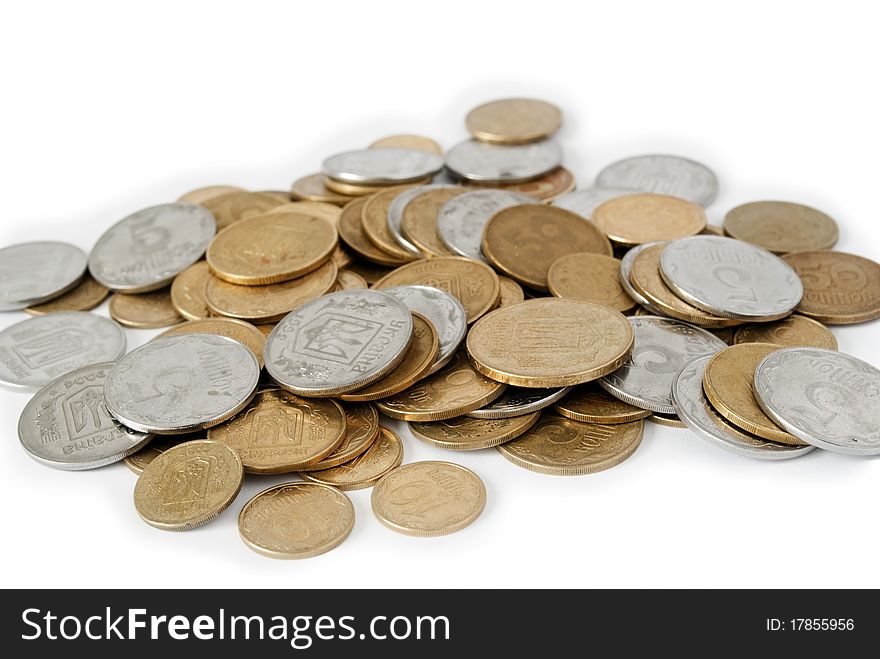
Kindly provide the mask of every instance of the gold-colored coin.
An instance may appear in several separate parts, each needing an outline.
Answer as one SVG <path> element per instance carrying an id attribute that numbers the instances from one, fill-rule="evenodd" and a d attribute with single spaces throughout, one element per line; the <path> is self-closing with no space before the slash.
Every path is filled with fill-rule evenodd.
<path id="1" fill-rule="evenodd" d="M 261 323 L 273 323 L 278 321 L 294 309 L 328 292 L 335 284 L 337 273 L 336 265 L 329 259 L 317 269 L 300 278 L 281 283 L 262 286 L 242 286 L 211 277 L 205 289 L 206 302 L 213 314 Z"/>
<path id="2" fill-rule="evenodd" d="M 168 437 L 157 436 L 148 443 L 147 445 L 136 452 L 124 458 L 123 462 L 131 471 L 137 474 L 141 474 L 146 466 L 157 457 L 169 449 L 181 443 L 177 435 L 172 438 Z"/>
<path id="3" fill-rule="evenodd" d="M 467 351 L 477 371 L 497 381 L 524 387 L 563 387 L 594 380 L 619 368 L 628 357 L 633 347 L 634 333 L 626 317 L 610 308 L 585 301 L 561 298 L 539 298 L 493 311 L 471 328 L 466 340 Z"/>
<path id="4" fill-rule="evenodd" d="M 362 227 L 367 238 L 378 248 L 398 260 L 406 262 L 415 260 L 417 257 L 403 248 L 397 243 L 388 226 L 388 210 L 390 205 L 398 195 L 414 187 L 413 185 L 404 185 L 391 187 L 369 197 L 362 210 Z"/>
<path id="5" fill-rule="evenodd" d="M 447 202 L 465 192 L 466 188 L 440 188 L 423 192 L 410 201 L 404 208 L 401 223 L 401 233 L 426 256 L 452 256 L 456 255 L 443 242 L 439 235 L 437 228 L 437 219 L 440 208 Z"/>
<path id="6" fill-rule="evenodd" d="M 202 203 L 213 215 L 216 221 L 218 233 L 224 229 L 241 220 L 263 214 L 274 208 L 286 202 L 274 194 L 268 193 L 241 191 L 236 191 L 210 198 Z"/>
<path id="7" fill-rule="evenodd" d="M 737 344 L 746 343 L 770 343 L 786 347 L 815 347 L 833 350 L 838 350 L 838 344 L 834 335 L 829 329 L 819 322 L 801 315 L 793 315 L 778 321 L 748 325 L 740 328 L 736 331 L 733 342 Z"/>
<path id="8" fill-rule="evenodd" d="M 524 415 L 502 419 L 477 419 L 464 416 L 442 421 L 425 423 L 409 422 L 409 428 L 414 436 L 428 444 L 440 448 L 458 451 L 469 451 L 490 448 L 511 440 L 526 432 L 538 419 L 540 415 L 540 411 Z"/>
<path id="9" fill-rule="evenodd" d="M 346 428 L 345 415 L 340 405 L 331 399 L 303 398 L 281 389 L 259 391 L 247 408 L 229 421 L 208 430 L 209 439 L 225 443 L 237 451 L 247 473 L 271 474 L 276 473 L 290 473 L 317 463 L 332 453 L 344 440 Z"/>
<path id="10" fill-rule="evenodd" d="M 200 205 L 209 200 L 228 193 L 235 192 L 246 192 L 246 190 L 238 186 L 222 185 L 214 185 L 195 189 L 179 197 L 178 201 L 192 203 Z"/>
<path id="11" fill-rule="evenodd" d="M 349 393 L 345 393 L 338 396 L 342 401 L 359 402 L 371 401 L 389 397 L 401 392 L 416 383 L 430 371 L 436 360 L 439 350 L 439 339 L 436 329 L 422 314 L 412 312 L 413 322 L 412 340 L 402 360 L 394 369 L 377 381 L 365 387 Z"/>
<path id="12" fill-rule="evenodd" d="M 384 185 L 364 185 L 338 181 L 325 176 L 325 185 L 331 190 L 354 197 L 360 197 L 375 194 L 386 190 L 390 186 Z M 433 176 L 429 176 L 411 182 L 410 185 L 423 185 L 431 182 Z"/>
<path id="13" fill-rule="evenodd" d="M 576 185 L 575 177 L 567 168 L 560 167 L 539 178 L 523 182 L 482 184 L 478 182 L 472 182 L 476 187 L 489 187 L 524 194 L 538 200 L 549 203 L 574 190 Z"/>
<path id="14" fill-rule="evenodd" d="M 488 265 L 463 257 L 440 257 L 420 260 L 397 268 L 373 284 L 373 288 L 378 289 L 388 288 L 396 286 L 422 284 L 443 289 L 457 298 L 465 310 L 468 323 L 472 323 L 496 305 L 500 297 L 500 283 L 497 275 Z"/>
<path id="15" fill-rule="evenodd" d="M 563 255 L 580 252 L 587 252 L 612 255 L 611 245 L 603 233 L 591 222 L 570 211 L 557 207 L 534 204 L 513 206 L 502 210 L 491 217 L 484 228 L 482 243 L 483 256 L 497 268 L 521 284 L 540 291 L 547 291 L 547 273 L 551 264 Z"/>
<path id="16" fill-rule="evenodd" d="M 353 264 L 354 260 L 352 256 L 338 243 L 331 255 L 330 259 L 332 260 L 339 270 L 347 268 Z"/>
<path id="17" fill-rule="evenodd" d="M 381 250 L 372 243 L 364 231 L 361 219 L 364 206 L 367 202 L 367 198 L 357 198 L 343 207 L 338 227 L 340 239 L 352 250 L 363 258 L 371 262 L 386 266 L 397 266 L 407 262 L 409 257 L 405 260 L 391 255 Z"/>
<path id="18" fill-rule="evenodd" d="M 653 412 L 647 418 L 649 421 L 658 425 L 680 429 L 687 429 L 687 425 L 682 422 L 676 415 L 671 415 Z"/>
<path id="19" fill-rule="evenodd" d="M 707 224 L 701 233 L 701 234 L 719 236 L 723 237 L 725 235 L 723 228 L 716 225 L 711 224 Z"/>
<path id="20" fill-rule="evenodd" d="M 795 203 L 776 201 L 760 201 L 743 204 L 730 210 L 725 217 L 723 229 L 725 234 L 737 239 L 755 244 L 777 254 L 799 251 L 830 249 L 838 240 L 838 224 L 828 215 L 811 207 Z"/>
<path id="21" fill-rule="evenodd" d="M 380 522 L 392 530 L 407 535 L 421 537 L 430 537 L 448 534 L 462 529 L 475 521 L 484 509 L 486 501 L 486 489 L 481 479 L 472 471 L 460 465 L 438 461 L 425 461 L 408 464 L 393 470 L 381 479 L 372 492 L 371 503 L 374 514 Z"/>
<path id="22" fill-rule="evenodd" d="M 620 261 L 612 256 L 592 253 L 575 253 L 560 257 L 552 263 L 547 273 L 548 290 L 555 296 L 585 300 L 610 307 L 622 312 L 629 310 L 636 306 L 636 302 L 626 292 L 620 284 Z"/>
<path id="23" fill-rule="evenodd" d="M 622 245 L 635 245 L 656 241 L 677 239 L 698 234 L 705 229 L 707 222 L 704 210 L 697 204 L 680 198 L 667 195 L 647 193 L 640 193 L 620 197 L 604 202 L 595 209 L 592 219 L 611 240 Z"/>
<path id="24" fill-rule="evenodd" d="M 97 307 L 109 296 L 109 289 L 101 285 L 86 273 L 82 280 L 70 291 L 45 303 L 29 307 L 23 310 L 32 315 L 44 315 L 57 312 L 76 311 L 88 311 Z"/>
<path id="25" fill-rule="evenodd" d="M 585 423 L 552 414 L 545 413 L 531 429 L 516 439 L 496 447 L 502 456 L 517 466 L 542 474 L 563 476 L 592 474 L 616 466 L 632 455 L 641 443 L 644 430 L 643 420 L 611 425 Z"/>
<path id="26" fill-rule="evenodd" d="M 209 318 L 210 312 L 205 297 L 205 288 L 211 277 L 210 268 L 206 261 L 199 261 L 186 269 L 175 277 L 170 289 L 171 303 L 179 315 L 188 320 L 199 320 Z"/>
<path id="27" fill-rule="evenodd" d="M 459 351 L 445 367 L 402 392 L 376 403 L 380 410 L 390 417 L 403 420 L 424 422 L 443 420 L 464 415 L 489 403 L 503 393 L 507 386 L 479 374 L 469 362 L 463 350 Z"/>
<path id="28" fill-rule="evenodd" d="M 392 271 L 392 268 L 382 266 L 362 260 L 358 260 L 350 264 L 347 269 L 360 276 L 371 286 Z"/>
<path id="29" fill-rule="evenodd" d="M 718 413 L 729 422 L 747 432 L 769 440 L 788 445 L 806 445 L 806 443 L 781 429 L 762 410 L 753 394 L 753 384 L 755 371 L 761 360 L 769 354 L 782 348 L 778 345 L 763 343 L 745 343 L 728 347 L 714 355 L 706 365 L 703 382 L 704 393 L 711 404 Z"/>
<path id="30" fill-rule="evenodd" d="M 274 559 L 305 559 L 325 553 L 340 545 L 349 535 L 354 525 L 355 513 L 353 505 L 347 496 L 335 488 L 315 483 L 293 482 L 274 486 L 259 493 L 244 505 L 240 513 L 238 522 L 240 537 L 251 549 L 260 554 Z"/>
<path id="31" fill-rule="evenodd" d="M 557 106 L 541 100 L 524 98 L 510 98 L 497 100 L 480 105 L 469 112 L 465 120 L 466 128 L 475 139 L 494 144 L 521 144 L 540 140 L 550 137 L 560 128 L 562 118 L 561 111 Z"/>
<path id="32" fill-rule="evenodd" d="M 224 318 L 210 318 L 186 322 L 169 329 L 154 338 L 160 338 L 185 334 L 210 334 L 228 337 L 241 343 L 251 350 L 262 369 L 264 364 L 263 359 L 266 337 L 258 328 L 251 324 L 241 320 Z"/>
<path id="33" fill-rule="evenodd" d="M 327 188 L 324 184 L 325 176 L 320 173 L 309 175 L 294 181 L 291 188 L 290 195 L 293 199 L 298 200 L 329 203 L 341 206 L 351 201 L 352 197 L 335 192 Z"/>
<path id="34" fill-rule="evenodd" d="M 266 338 L 273 331 L 277 323 L 266 323 L 262 324 L 254 325 Z"/>
<path id="35" fill-rule="evenodd" d="M 206 440 L 195 440 L 176 445 L 157 456 L 145 466 L 137 481 L 134 492 L 135 508 L 142 519 L 149 524 L 160 529 L 178 531 L 191 529 L 203 525 L 220 515 L 234 501 L 240 490 L 243 478 L 242 462 L 235 451 L 222 443 Z"/>
<path id="36" fill-rule="evenodd" d="M 341 444 L 329 455 L 317 463 L 301 469 L 301 471 L 313 471 L 333 468 L 356 458 L 369 448 L 379 435 L 379 416 L 375 407 L 368 403 L 342 405 L 345 414 L 346 424 L 345 435 Z"/>
<path id="37" fill-rule="evenodd" d="M 397 135 L 393 135 L 382 138 L 372 143 L 368 148 L 400 148 L 421 150 L 440 155 L 443 155 L 443 149 L 437 142 L 430 138 L 418 135 L 408 134 L 401 134 Z"/>
<path id="38" fill-rule="evenodd" d="M 880 264 L 864 257 L 841 252 L 827 251 L 807 251 L 784 255 L 783 259 L 795 269 L 803 284 L 804 290 L 803 297 L 796 311 L 801 314 L 827 324 L 852 324 L 880 318 Z"/>
<path id="39" fill-rule="evenodd" d="M 562 399 L 553 406 L 553 410 L 560 415 L 581 422 L 599 424 L 618 424 L 631 422 L 648 417 L 651 412 L 625 402 L 613 397 L 593 382 L 574 388 Z"/>
<path id="40" fill-rule="evenodd" d="M 342 211 L 340 207 L 336 205 L 324 202 L 306 201 L 293 201 L 278 206 L 266 212 L 266 214 L 293 213 L 308 215 L 320 218 L 330 223 L 334 226 L 338 225 Z"/>
<path id="41" fill-rule="evenodd" d="M 262 190 L 257 192 L 261 194 L 267 194 L 275 196 L 282 205 L 286 204 L 291 203 L 292 199 L 289 193 L 284 192 L 276 190 Z"/>
<path id="42" fill-rule="evenodd" d="M 137 294 L 114 293 L 110 300 L 109 307 L 110 317 L 123 326 L 140 329 L 151 329 L 171 326 L 184 322 L 184 318 L 179 315 L 172 303 L 169 288 L 164 288 L 153 292 Z"/>
<path id="43" fill-rule="evenodd" d="M 340 288 L 340 290 L 365 289 L 369 287 L 365 279 L 360 275 L 353 271 L 344 269 L 337 272 L 337 284 Z"/>
<path id="44" fill-rule="evenodd" d="M 332 468 L 316 471 L 311 470 L 300 474 L 306 480 L 332 486 L 344 491 L 363 489 L 372 486 L 392 470 L 401 464 L 403 456 L 403 444 L 397 435 L 388 428 L 380 427 L 379 436 L 367 450 L 353 460 Z"/>
<path id="45" fill-rule="evenodd" d="M 525 297 L 522 287 L 515 281 L 505 276 L 499 276 L 500 290 L 500 298 L 498 303 L 498 307 L 507 307 L 524 301 Z"/>

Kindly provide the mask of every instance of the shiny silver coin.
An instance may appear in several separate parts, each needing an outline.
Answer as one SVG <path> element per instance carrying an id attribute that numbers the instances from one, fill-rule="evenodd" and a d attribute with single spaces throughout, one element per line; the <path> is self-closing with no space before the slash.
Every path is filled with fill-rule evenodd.
<path id="1" fill-rule="evenodd" d="M 552 205 L 574 212 L 587 219 L 591 218 L 596 207 L 609 200 L 624 196 L 635 194 L 638 190 L 627 188 L 597 187 L 592 187 L 571 192 L 554 201 Z"/>
<path id="2" fill-rule="evenodd" d="M 503 393 L 490 404 L 485 407 L 468 413 L 468 417 L 483 419 L 502 419 L 526 415 L 543 409 L 558 401 L 570 391 L 571 387 L 555 388 L 529 388 L 508 386 Z"/>
<path id="3" fill-rule="evenodd" d="M 395 297 L 376 290 L 354 289 L 326 295 L 296 309 L 283 318 L 269 335 L 265 350 L 266 370 L 280 386 L 301 396 L 329 396 L 355 390 L 376 381 L 391 370 L 402 360 L 411 341 L 413 327 L 411 311 Z"/>
<path id="4" fill-rule="evenodd" d="M 750 321 L 770 321 L 788 316 L 798 305 L 803 294 L 803 286 L 798 275 L 785 261 L 761 247 L 726 237 L 701 235 L 671 241 L 661 253 L 660 268 L 664 280 L 677 295 L 699 308 L 722 317 Z"/>
<path id="5" fill-rule="evenodd" d="M 747 433 L 733 426 L 720 417 L 705 397 L 703 389 L 703 374 L 711 356 L 706 356 L 691 362 L 680 371 L 673 384 L 672 394 L 675 411 L 681 421 L 699 437 L 722 449 L 747 457 L 766 460 L 778 460 L 798 457 L 814 450 L 812 446 L 799 446 L 779 444 Z"/>
<path id="6" fill-rule="evenodd" d="M 706 330 L 672 319 L 655 316 L 635 316 L 628 319 L 634 330 L 635 336 L 633 351 L 622 367 L 600 379 L 598 384 L 609 393 L 619 399 L 644 409 L 669 415 L 676 414 L 672 398 L 672 386 L 679 371 L 693 360 L 714 354 L 728 345 Z"/>
<path id="7" fill-rule="evenodd" d="M 216 232 L 216 223 L 210 211 L 200 205 L 178 202 L 148 208 L 128 216 L 111 227 L 99 238 L 89 258 L 89 270 L 96 281 L 109 289 L 129 293 L 148 292 L 169 285 L 175 276 L 200 259 Z"/>
<path id="8" fill-rule="evenodd" d="M 126 339 L 124 331 L 116 322 L 104 317 L 84 312 L 60 312 L 32 318 L 15 324 L 0 332 L 0 385 L 27 390 L 39 389 L 61 376 L 84 366 L 99 363 L 116 361 L 126 353 Z"/>
<path id="9" fill-rule="evenodd" d="M 718 192 L 718 181 L 716 176 L 708 167 L 690 159 L 669 155 L 645 155 L 627 158 L 608 165 L 597 175 L 596 187 L 616 187 L 676 196 L 693 202 L 705 207 L 712 203 Z"/>
<path id="10" fill-rule="evenodd" d="M 15 244 L 0 250 L 0 311 L 21 309 L 46 302 L 69 291 L 77 285 L 85 273 L 87 264 L 87 255 L 76 246 L 61 242 L 46 241 Z"/>
<path id="11" fill-rule="evenodd" d="M 103 363 L 85 366 L 60 377 L 47 385 L 33 396 L 24 409 L 19 419 L 18 432 L 22 447 L 33 459 L 47 466 L 64 470 L 83 470 L 96 468 L 119 461 L 137 451 L 149 442 L 153 435 L 138 432 L 122 426 L 109 414 L 104 401 L 104 383 L 114 363 Z"/>
<path id="12" fill-rule="evenodd" d="M 753 389 L 759 405 L 772 420 L 791 434 L 812 445 L 826 450 L 853 455 L 880 455 L 880 369 L 849 355 L 835 351 L 817 348 L 785 348 L 772 353 L 763 359 L 756 369 Z"/>
<path id="13" fill-rule="evenodd" d="M 643 307 L 652 313 L 659 316 L 665 315 L 660 311 L 652 303 L 633 287 L 630 278 L 633 262 L 639 252 L 648 247 L 656 244 L 656 241 L 651 243 L 646 243 L 633 247 L 626 252 L 621 260 L 619 279 L 621 285 L 630 297 Z"/>
<path id="14" fill-rule="evenodd" d="M 133 351 L 114 366 L 106 378 L 104 396 L 108 410 L 121 423 L 135 430 L 160 434 L 181 434 L 212 427 L 230 418 L 245 407 L 254 395 L 259 379 L 260 367 L 253 353 L 241 343 L 222 336 L 206 334 L 189 334 L 156 339 Z"/>
<path id="15" fill-rule="evenodd" d="M 447 167 L 457 176 L 466 180 L 487 183 L 506 183 L 531 180 L 542 176 L 561 166 L 563 157 L 562 150 L 557 142 L 549 140 L 514 146 L 501 146 L 488 144 L 474 140 L 468 140 L 457 145 L 447 152 Z"/>
<path id="16" fill-rule="evenodd" d="M 422 256 L 421 251 L 414 245 L 402 234 L 401 227 L 404 212 L 408 203 L 423 193 L 432 190 L 454 187 L 456 186 L 444 184 L 431 184 L 416 187 L 406 190 L 395 197 L 390 204 L 387 213 L 387 220 L 389 229 L 397 244 L 414 255 Z"/>
<path id="17" fill-rule="evenodd" d="M 443 167 L 444 161 L 442 156 L 422 150 L 401 148 L 381 148 L 344 152 L 328 157 L 322 164 L 323 173 L 330 178 L 344 182 L 369 185 L 405 183 L 436 174 Z"/>

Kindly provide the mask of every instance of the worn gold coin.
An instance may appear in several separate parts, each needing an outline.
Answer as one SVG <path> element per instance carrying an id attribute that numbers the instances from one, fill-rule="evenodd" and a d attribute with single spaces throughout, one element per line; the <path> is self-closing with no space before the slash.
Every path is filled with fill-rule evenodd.
<path id="1" fill-rule="evenodd" d="M 338 227 L 340 239 L 352 250 L 360 256 L 369 261 L 383 266 L 397 266 L 410 261 L 411 255 L 404 259 L 389 254 L 381 250 L 372 243 L 364 231 L 361 219 L 364 206 L 368 200 L 363 197 L 352 201 L 343 207 Z"/>
<path id="2" fill-rule="evenodd" d="M 386 185 L 366 185 L 340 181 L 325 176 L 324 182 L 326 187 L 336 192 L 354 197 L 371 195 L 383 191 L 389 187 Z M 423 185 L 431 182 L 433 176 L 429 176 L 411 182 L 410 185 Z"/>
<path id="3" fill-rule="evenodd" d="M 169 449 L 181 443 L 178 436 L 171 437 L 155 436 L 146 446 L 134 453 L 124 458 L 123 462 L 131 471 L 137 474 L 142 473 L 145 467 L 157 457 Z"/>
<path id="4" fill-rule="evenodd" d="M 255 326 L 247 322 L 235 319 L 223 318 L 210 318 L 200 320 L 188 321 L 164 331 L 155 338 L 160 338 L 185 334 L 210 334 L 228 337 L 241 343 L 251 350 L 259 363 L 260 369 L 264 366 L 263 356 L 266 340 L 264 334 Z"/>
<path id="5" fill-rule="evenodd" d="M 335 467 L 318 471 L 311 470 L 300 474 L 306 480 L 332 486 L 344 491 L 363 489 L 372 486 L 393 469 L 401 464 L 403 456 L 403 445 L 399 437 L 392 430 L 381 426 L 378 437 L 366 451 L 352 460 Z"/>
<path id="6" fill-rule="evenodd" d="M 687 429 L 687 425 L 682 422 L 676 415 L 671 415 L 654 412 L 647 417 L 647 420 L 658 425 L 680 429 Z"/>
<path id="7" fill-rule="evenodd" d="M 613 397 L 594 383 L 588 383 L 574 388 L 562 399 L 553 406 L 553 410 L 560 415 L 581 422 L 600 424 L 614 424 L 627 423 L 648 417 L 651 412 L 625 402 Z"/>
<path id="8" fill-rule="evenodd" d="M 123 326 L 140 329 L 151 329 L 171 326 L 184 322 L 184 318 L 179 315 L 172 303 L 169 288 L 165 288 L 147 293 L 133 294 L 114 293 L 110 300 L 109 307 L 110 317 Z"/>
<path id="9" fill-rule="evenodd" d="M 235 191 L 207 199 L 201 204 L 212 213 L 216 221 L 218 233 L 224 229 L 241 220 L 263 214 L 285 202 L 276 195 L 271 193 L 240 191 Z"/>
<path id="10" fill-rule="evenodd" d="M 511 98 L 493 101 L 480 105 L 469 112 L 465 120 L 466 128 L 475 139 L 494 144 L 522 144 L 548 138 L 560 128 L 562 118 L 561 111 L 557 106 L 537 99 L 519 98 Z"/>
<path id="11" fill-rule="evenodd" d="M 76 311 L 88 311 L 97 307 L 109 296 L 109 289 L 100 284 L 86 273 L 80 282 L 70 291 L 45 303 L 29 307 L 23 310 L 32 315 L 44 315 L 57 312 Z"/>
<path id="12" fill-rule="evenodd" d="M 574 176 L 569 170 L 564 167 L 560 167 L 539 178 L 524 182 L 483 184 L 473 181 L 473 185 L 481 187 L 487 187 L 520 193 L 547 203 L 551 202 L 570 192 L 575 189 L 576 183 Z"/>
<path id="13" fill-rule="evenodd" d="M 200 320 L 210 317 L 210 312 L 205 297 L 205 288 L 211 277 L 210 268 L 206 261 L 199 261 L 186 269 L 175 277 L 170 289 L 171 303 L 179 315 L 188 320 Z"/>
<path id="14" fill-rule="evenodd" d="M 428 190 L 419 194 L 404 207 L 401 223 L 401 233 L 406 238 L 426 256 L 452 256 L 456 255 L 443 242 L 439 235 L 437 228 L 437 218 L 441 207 L 450 200 L 464 193 L 467 189 L 450 187 Z"/>
<path id="15" fill-rule="evenodd" d="M 332 453 L 313 465 L 301 469 L 301 471 L 312 471 L 333 468 L 356 458 L 370 447 L 379 435 L 379 417 L 378 412 L 374 406 L 368 403 L 350 403 L 342 406 L 345 414 L 346 424 L 345 435 L 342 442 Z"/>
<path id="16" fill-rule="evenodd" d="M 192 203 L 200 205 L 209 200 L 228 193 L 237 192 L 246 192 L 246 190 L 238 186 L 222 185 L 214 185 L 195 189 L 179 197 L 178 201 Z"/>
<path id="17" fill-rule="evenodd" d="M 344 269 L 338 271 L 336 284 L 340 287 L 340 290 L 365 289 L 369 287 L 368 283 L 366 281 L 362 276 L 351 270 Z"/>
<path id="18" fill-rule="evenodd" d="M 786 347 L 816 347 L 831 350 L 838 350 L 838 344 L 834 335 L 829 329 L 819 322 L 806 317 L 795 314 L 779 321 L 747 325 L 738 329 L 734 337 L 733 343 L 737 344 L 746 343 L 770 343 Z"/>
<path id="19" fill-rule="evenodd" d="M 414 187 L 409 185 L 391 187 L 369 197 L 362 210 L 362 225 L 364 232 L 369 240 L 382 251 L 402 261 L 411 261 L 418 258 L 399 245 L 390 230 L 388 223 L 388 208 L 398 195 Z"/>
<path id="20" fill-rule="evenodd" d="M 547 274 L 548 289 L 554 296 L 586 300 L 607 306 L 622 312 L 634 308 L 637 303 L 626 292 L 620 283 L 620 261 L 614 257 L 595 253 L 573 253 L 558 258 L 551 265 Z"/>
<path id="21" fill-rule="evenodd" d="M 707 222 L 705 212 L 698 204 L 673 196 L 648 193 L 640 193 L 615 198 L 605 202 L 595 209 L 592 219 L 611 240 L 622 245 L 636 245 L 648 242 L 681 238 L 698 234 L 705 229 Z"/>
<path id="22" fill-rule="evenodd" d="M 341 206 L 349 202 L 353 197 L 341 194 L 327 188 L 324 184 L 325 176 L 320 173 L 315 173 L 301 178 L 295 181 L 292 185 L 290 195 L 293 199 L 298 200 L 329 203 Z"/>
<path id="23" fill-rule="evenodd" d="M 369 148 L 398 148 L 422 150 L 440 155 L 443 155 L 443 149 L 437 142 L 430 138 L 418 135 L 410 134 L 399 134 L 385 137 L 378 140 L 370 144 Z"/>
<path id="24" fill-rule="evenodd" d="M 478 419 L 464 416 L 442 421 L 424 423 L 410 422 L 409 427 L 414 436 L 428 444 L 440 448 L 458 451 L 469 451 L 493 447 L 516 438 L 528 430 L 538 419 L 540 415 L 540 411 L 529 414 L 502 419 Z"/>
<path id="25" fill-rule="evenodd" d="M 314 216 L 325 220 L 335 226 L 337 226 L 342 212 L 341 208 L 336 205 L 324 202 L 306 201 L 293 201 L 278 206 L 266 212 L 266 214 L 293 213 Z"/>
<path id="26" fill-rule="evenodd" d="M 500 290 L 500 297 L 497 307 L 507 307 L 524 301 L 525 297 L 523 289 L 518 283 L 506 276 L 499 276 Z"/>
<path id="27" fill-rule="evenodd" d="M 737 206 L 727 213 L 724 220 L 723 232 L 731 237 L 758 245 L 772 252 L 779 254 L 798 251 L 830 249 L 838 240 L 838 224 L 828 215 L 811 207 L 795 203 L 778 201 L 757 201 Z"/>
<path id="28" fill-rule="evenodd" d="M 188 530 L 202 525 L 217 517 L 234 501 L 240 490 L 243 478 L 242 462 L 235 451 L 222 443 L 206 440 L 195 440 L 176 445 L 163 452 L 145 466 L 137 481 L 134 492 L 135 508 L 142 519 L 152 526 L 165 530 Z"/>

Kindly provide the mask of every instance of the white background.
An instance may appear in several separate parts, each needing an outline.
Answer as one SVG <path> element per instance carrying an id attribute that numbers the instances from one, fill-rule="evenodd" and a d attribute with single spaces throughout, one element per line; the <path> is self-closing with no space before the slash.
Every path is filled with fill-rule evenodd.
<path id="1" fill-rule="evenodd" d="M 722 192 L 708 212 L 716 225 L 736 203 L 767 198 L 795 200 L 822 208 L 841 223 L 840 249 L 880 259 L 877 153 L 880 149 L 877 14 L 868 3 L 750 2 L 558 2 L 554 1 L 382 2 L 351 2 L 51 2 L 7 3 L 0 13 L 0 182 L 0 245 L 35 239 L 66 239 L 88 250 L 106 226 L 143 207 L 172 200 L 190 188 L 227 182 L 255 189 L 286 189 L 295 178 L 316 171 L 323 157 L 395 132 L 431 135 L 447 147 L 464 138 L 463 115 L 478 102 L 510 95 L 541 96 L 562 106 L 566 163 L 585 187 L 602 166 L 621 157 L 648 152 L 677 153 L 703 161 L 718 173 Z M 557 478 L 522 471 L 491 451 L 459 455 L 424 446 L 405 433 L 406 460 L 451 459 L 474 469 L 486 482 L 489 503 L 478 523 L 450 537 L 423 540 L 394 534 L 372 517 L 368 489 L 352 493 L 358 519 L 351 537 L 330 554 L 305 561 L 278 562 L 253 554 L 238 538 L 235 516 L 250 495 L 283 479 L 250 477 L 232 509 L 206 527 L 182 534 L 158 531 L 140 521 L 131 502 L 135 476 L 121 464 L 82 474 L 49 470 L 28 458 L 17 443 L 16 421 L 28 395 L 0 391 L 0 502 L 4 532 L 0 550 L 2 586 L 88 586 L 427 587 L 880 586 L 877 562 L 880 461 L 817 452 L 786 463 L 761 463 L 716 450 L 687 431 L 648 425 L 642 446 L 633 457 L 615 469 L 585 477 Z M 879 324 L 834 329 L 843 350 L 880 365 Z M 18 312 L 0 314 L 0 328 L 27 317 Z M 131 348 L 153 334 L 128 331 Z"/>

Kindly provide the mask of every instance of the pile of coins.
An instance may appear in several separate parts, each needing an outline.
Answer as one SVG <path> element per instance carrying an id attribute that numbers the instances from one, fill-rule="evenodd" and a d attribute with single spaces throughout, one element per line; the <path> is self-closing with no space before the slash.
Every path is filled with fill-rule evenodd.
<path id="1" fill-rule="evenodd" d="M 627 158 L 602 169 L 594 186 L 578 190 L 554 138 L 563 114 L 550 102 L 507 98 L 472 109 L 464 122 L 472 137 L 444 152 L 433 139 L 398 134 L 324 160 L 322 171 L 294 181 L 290 194 L 213 185 L 130 215 L 108 229 L 89 253 L 62 242 L 25 243 L 0 249 L 0 310 L 23 309 L 36 316 L 0 331 L 0 383 L 37 391 L 19 418 L 19 440 L 32 459 L 62 470 L 90 469 L 123 460 L 139 477 L 133 491 L 136 512 L 160 530 L 186 530 L 207 523 L 234 503 L 246 475 L 299 474 L 299 479 L 263 490 L 239 510 L 239 535 L 252 550 L 273 558 L 306 558 L 340 545 L 355 525 L 354 507 L 344 491 L 372 487 L 372 509 L 379 522 L 400 533 L 428 537 L 458 531 L 478 519 L 487 493 L 476 473 L 443 460 L 404 464 L 404 442 L 381 418 L 405 421 L 412 437 L 448 452 L 494 449 L 511 464 L 554 476 L 588 474 L 615 466 L 637 451 L 646 421 L 691 431 L 720 448 L 762 460 L 798 457 L 815 448 L 860 455 L 880 454 L 880 370 L 842 352 L 827 326 L 880 318 L 880 264 L 860 256 L 832 251 L 839 229 L 826 213 L 795 203 L 759 200 L 728 211 L 722 229 L 708 224 L 705 209 L 717 197 L 718 179 L 707 167 L 688 159 L 659 154 Z M 171 328 L 128 354 L 123 328 Z M 89 313 L 110 294 L 110 320 Z"/>

